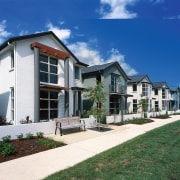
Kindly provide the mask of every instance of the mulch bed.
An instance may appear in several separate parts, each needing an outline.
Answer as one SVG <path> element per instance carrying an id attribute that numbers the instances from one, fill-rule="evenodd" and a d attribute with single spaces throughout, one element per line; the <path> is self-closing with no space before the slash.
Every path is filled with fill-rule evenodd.
<path id="1" fill-rule="evenodd" d="M 36 153 L 51 149 L 53 148 L 50 148 L 45 145 L 39 143 L 37 142 L 41 139 L 37 137 L 33 137 L 33 139 L 29 139 L 25 138 L 21 140 L 15 139 L 17 140 L 9 140 L 11 141 L 7 143 L 14 145 L 15 153 L 6 157 L 2 157 L 4 156 L 0 153 L 0 163 L 11 160 L 22 157 Z M 57 145 L 57 147 L 63 146 L 65 144 L 60 144 L 62 145 Z"/>

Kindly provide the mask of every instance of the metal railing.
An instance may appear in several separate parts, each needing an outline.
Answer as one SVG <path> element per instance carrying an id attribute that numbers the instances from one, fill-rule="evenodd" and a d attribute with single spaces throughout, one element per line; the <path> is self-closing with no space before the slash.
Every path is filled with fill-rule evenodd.
<path id="1" fill-rule="evenodd" d="M 109 88 L 109 92 L 112 93 L 125 94 L 127 93 L 127 86 L 123 85 L 118 84 L 120 85 L 111 85 L 110 83 Z"/>

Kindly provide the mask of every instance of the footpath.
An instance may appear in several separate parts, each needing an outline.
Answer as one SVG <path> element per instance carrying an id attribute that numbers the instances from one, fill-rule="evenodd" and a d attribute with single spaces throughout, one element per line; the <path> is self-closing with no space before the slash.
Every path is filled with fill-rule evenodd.
<path id="1" fill-rule="evenodd" d="M 104 132 L 96 132 L 89 129 L 84 132 L 74 133 L 62 136 L 58 135 L 48 135 L 56 140 L 64 140 L 65 143 L 68 143 L 68 145 L 54 149 L 27 156 L 13 160 L 2 163 L 0 163 L 0 180 L 9 180 L 13 179 L 18 180 L 37 180 L 42 179 L 56 172 L 70 167 L 89 158 L 118 145 L 122 143 L 135 137 L 145 133 L 151 130 L 175 121 L 180 120 L 180 115 L 172 115 L 171 118 L 165 119 L 154 119 L 153 118 L 154 122 L 141 125 L 128 124 L 121 126 L 108 126 L 111 130 Z"/>

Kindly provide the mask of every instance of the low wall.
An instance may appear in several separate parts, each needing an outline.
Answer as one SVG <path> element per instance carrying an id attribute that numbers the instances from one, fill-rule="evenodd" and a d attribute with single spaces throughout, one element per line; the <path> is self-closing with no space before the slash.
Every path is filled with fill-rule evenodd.
<path id="1" fill-rule="evenodd" d="M 0 126 L 0 141 L 3 136 L 11 135 L 11 139 L 17 139 L 17 135 L 21 134 L 22 132 L 25 138 L 27 133 L 33 133 L 31 134 L 36 135 L 37 132 L 43 132 L 45 134 L 50 134 L 55 132 L 55 122 L 53 121 L 49 121 L 51 122 L 32 123 L 28 124 L 10 125 L 4 126 Z"/>
<path id="2" fill-rule="evenodd" d="M 44 122 L 34 123 L 24 124 L 12 125 L 0 126 L 0 141 L 2 137 L 9 135 L 11 136 L 11 139 L 17 139 L 17 135 L 20 135 L 22 132 L 25 138 L 27 133 L 32 133 L 30 134 L 36 135 L 37 132 L 43 132 L 45 134 L 50 134 L 55 133 L 55 122 L 53 121 L 49 121 L 51 122 Z M 96 119 L 92 117 L 88 118 L 81 119 L 85 121 L 85 124 L 87 128 L 90 127 L 92 127 L 96 125 Z"/>
<path id="3" fill-rule="evenodd" d="M 115 115 L 111 116 L 106 116 L 106 123 L 108 124 L 113 123 L 117 123 L 121 122 L 121 115 Z M 123 119 L 124 121 L 129 120 L 135 118 L 140 118 L 141 116 L 141 114 L 125 114 L 124 116 L 123 114 Z"/>

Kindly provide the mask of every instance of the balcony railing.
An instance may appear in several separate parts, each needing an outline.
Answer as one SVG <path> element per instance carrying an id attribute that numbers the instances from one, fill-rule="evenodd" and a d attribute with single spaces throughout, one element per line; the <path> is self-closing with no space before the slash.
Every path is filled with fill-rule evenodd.
<path id="1" fill-rule="evenodd" d="M 127 92 L 127 86 L 123 85 L 109 85 L 109 92 L 112 93 L 122 94 L 126 94 Z"/>

